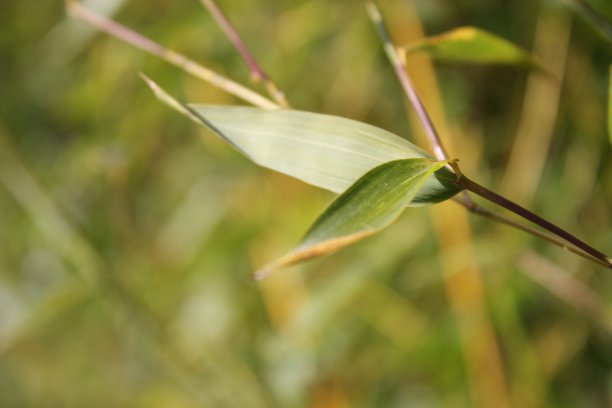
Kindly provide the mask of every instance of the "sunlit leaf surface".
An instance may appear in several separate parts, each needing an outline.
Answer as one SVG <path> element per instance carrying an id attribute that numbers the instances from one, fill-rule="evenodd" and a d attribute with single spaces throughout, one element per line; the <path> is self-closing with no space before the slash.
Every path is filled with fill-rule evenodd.
<path id="1" fill-rule="evenodd" d="M 374 234 L 391 224 L 411 202 L 429 177 L 444 166 L 446 162 L 437 162 L 424 158 L 397 160 L 382 164 L 367 173 L 335 200 L 315 222 L 297 247 L 285 256 L 256 273 L 256 278 L 262 278 L 275 269 L 307 260 L 312 258 L 329 254 Z"/>
<path id="2" fill-rule="evenodd" d="M 261 166 L 292 176 L 313 185 L 338 193 L 343 192 L 361 176 L 376 166 L 389 161 L 408 158 L 432 158 L 429 154 L 411 143 L 389 132 L 371 125 L 341 117 L 295 110 L 270 110 L 241 106 L 182 104 L 145 75 L 140 75 L 160 100 L 192 120 L 208 128 Z M 445 168 L 441 168 L 425 182 L 424 186 L 410 204 L 416 206 L 444 201 L 458 192 L 452 172 Z"/>

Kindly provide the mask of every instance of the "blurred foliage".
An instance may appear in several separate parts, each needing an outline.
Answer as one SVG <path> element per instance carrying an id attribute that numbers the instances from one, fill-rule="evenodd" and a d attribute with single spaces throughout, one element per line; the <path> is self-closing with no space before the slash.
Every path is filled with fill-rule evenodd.
<path id="1" fill-rule="evenodd" d="M 538 68 L 537 61 L 533 60 L 530 53 L 499 37 L 474 27 L 460 27 L 448 32 L 422 39 L 415 44 L 408 44 L 402 47 L 401 51 L 405 53 L 420 52 L 426 52 L 437 60 L 444 61 L 453 61 L 461 63 L 494 64 L 503 64 L 523 66 L 533 68 Z"/>
<path id="2" fill-rule="evenodd" d="M 472 406 L 471 382 L 457 332 L 456 315 L 448 306 L 439 244 L 431 230 L 427 208 L 411 208 L 387 231 L 333 256 L 281 272 L 258 284 L 248 274 L 289 248 L 334 196 L 294 180 L 259 168 L 221 142 L 158 102 L 137 75 L 141 70 L 173 92 L 193 102 L 234 104 L 235 99 L 142 52 L 65 18 L 62 1 L 4 1 L 0 13 L 0 406 L 267 407 Z M 450 138 L 465 170 L 489 187 L 504 186 L 509 195 L 606 252 L 611 253 L 612 161 L 606 134 L 607 76 L 612 54 L 609 43 L 560 1 L 413 1 L 429 36 L 465 25 L 483 28 L 524 48 L 532 50 L 537 27 L 551 28 L 561 20 L 570 31 L 568 39 L 553 35 L 547 50 L 567 50 L 561 81 L 528 87 L 537 74 L 507 67 L 435 65 L 449 124 Z M 486 286 L 487 310 L 493 322 L 512 406 L 612 407 L 611 273 L 539 240 L 474 217 L 474 251 Z M 411 138 L 402 96 L 371 25 L 359 2 L 311 0 L 252 2 L 219 1 L 258 58 L 296 108 L 355 118 Z M 247 83 L 249 71 L 197 1 L 89 0 L 86 4 L 234 79 Z M 558 104 L 546 96 L 551 89 L 559 101 L 542 160 L 518 160 L 516 167 L 538 182 L 532 195 L 511 194 L 521 181 L 506 169 L 517 138 L 541 123 L 530 112 Z M 599 308 L 581 308 L 529 274 L 535 250 L 550 266 L 537 271 L 572 275 L 563 287 Z M 383 2 L 392 33 L 400 44 L 410 24 L 406 1 Z M 602 15 L 610 17 L 609 1 L 592 1 Z M 461 253 L 445 254 L 463 262 Z M 538 143 L 539 132 L 527 143 Z"/>

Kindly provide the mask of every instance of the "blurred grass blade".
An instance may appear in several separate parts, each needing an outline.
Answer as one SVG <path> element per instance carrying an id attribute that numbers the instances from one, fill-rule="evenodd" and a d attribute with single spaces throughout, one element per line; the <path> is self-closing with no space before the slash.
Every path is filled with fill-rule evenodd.
<path id="1" fill-rule="evenodd" d="M 604 8 L 600 11 L 584 0 L 566 0 L 566 2 L 603 38 L 612 44 L 612 22 L 609 20 L 610 12 L 609 8 L 607 14 L 601 12 L 606 10 Z"/>
<path id="2" fill-rule="evenodd" d="M 428 153 L 402 138 L 382 129 L 357 121 L 329 115 L 293 110 L 268 110 L 241 106 L 185 105 L 176 100 L 150 79 L 141 75 L 160 100 L 218 135 L 261 166 L 292 176 L 312 185 L 338 193 L 343 192 L 365 173 L 379 165 L 390 161 L 409 158 L 432 158 Z M 459 192 L 454 183 L 455 177 L 451 171 L 441 167 L 433 177 L 429 178 L 416 197 L 411 201 L 411 205 L 421 205 L 444 201 Z"/>
<path id="3" fill-rule="evenodd" d="M 462 27 L 434 36 L 428 37 L 400 48 L 403 55 L 415 52 L 424 52 L 439 60 L 464 63 L 481 64 L 501 64 L 525 66 L 545 70 L 527 51 L 502 38 L 483 30 L 473 27 Z"/>
<path id="4" fill-rule="evenodd" d="M 392 161 L 381 165 L 368 172 L 334 201 L 313 224 L 301 242 L 295 249 L 271 264 L 255 273 L 255 279 L 262 279 L 271 272 L 279 268 L 329 254 L 374 234 L 391 224 L 414 198 L 429 177 L 444 166 L 447 162 L 437 162 L 424 158 L 415 158 Z"/>
<path id="5" fill-rule="evenodd" d="M 47 192 L 42 188 L 29 169 L 19 157 L 11 142 L 12 139 L 0 118 L 0 186 L 4 187 L 24 209 L 50 245 L 72 265 L 76 273 L 82 277 L 88 284 L 95 285 L 103 268 L 103 261 L 96 249 L 63 214 Z"/>
<path id="6" fill-rule="evenodd" d="M 609 92 L 608 99 L 608 134 L 610 143 L 612 144 L 612 65 L 610 65 L 609 68 L 609 89 L 608 94 Z"/>
<path id="7" fill-rule="evenodd" d="M 186 107 L 166 92 L 155 82 L 143 73 L 141 71 L 140 76 L 150 88 L 158 99 L 180 113 L 186 116 L 193 121 L 201 125 L 201 120 L 195 115 Z"/>

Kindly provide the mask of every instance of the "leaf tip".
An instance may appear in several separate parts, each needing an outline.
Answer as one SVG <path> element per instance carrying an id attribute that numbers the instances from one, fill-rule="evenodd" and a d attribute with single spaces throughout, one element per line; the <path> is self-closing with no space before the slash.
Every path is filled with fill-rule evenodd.
<path id="1" fill-rule="evenodd" d="M 457 40 L 461 40 L 468 41 L 473 40 L 481 33 L 486 33 L 478 28 L 473 26 L 463 26 L 465 27 L 460 27 L 454 30 L 454 35 Z"/>
<path id="2" fill-rule="evenodd" d="M 155 95 L 157 98 L 163 101 L 174 99 L 169 96 L 160 86 L 145 74 L 142 71 L 138 73 L 141 78 L 147 85 Z"/>
<path id="3" fill-rule="evenodd" d="M 190 108 L 186 105 L 180 102 L 163 89 L 163 88 L 145 74 L 143 72 L 139 72 L 139 75 L 155 95 L 157 99 L 166 104 L 177 111 L 183 114 L 198 124 L 202 124 L 203 120 Z"/>

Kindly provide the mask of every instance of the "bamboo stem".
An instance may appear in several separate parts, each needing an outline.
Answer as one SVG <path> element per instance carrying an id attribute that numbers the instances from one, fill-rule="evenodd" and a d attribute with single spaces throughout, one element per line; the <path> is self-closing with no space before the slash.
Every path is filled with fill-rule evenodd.
<path id="1" fill-rule="evenodd" d="M 158 43 L 114 21 L 100 15 L 84 7 L 75 1 L 67 0 L 66 4 L 67 10 L 70 15 L 123 41 L 160 58 L 209 83 L 239 98 L 256 106 L 269 109 L 275 109 L 281 106 L 244 86 L 221 75 L 203 66 L 183 55 L 165 47 Z"/>
<path id="2" fill-rule="evenodd" d="M 449 160 L 449 156 L 430 117 L 429 116 L 410 79 L 406 73 L 406 67 L 399 56 L 382 19 L 380 12 L 377 7 L 373 2 L 367 2 L 366 7 L 370 17 L 376 27 L 384 46 L 385 51 L 394 69 L 404 91 L 407 97 L 419 118 L 423 126 L 425 133 L 433 148 L 435 156 L 439 161 Z"/>
<path id="3" fill-rule="evenodd" d="M 542 239 L 582 257 L 584 257 L 603 266 L 609 266 L 601 260 L 590 255 L 559 238 L 555 236 L 547 234 L 539 230 L 511 219 L 501 214 L 489 210 L 473 202 L 469 202 L 456 196 L 453 200 L 464 207 L 471 213 L 488 218 L 506 225 L 515 228 Z"/>

